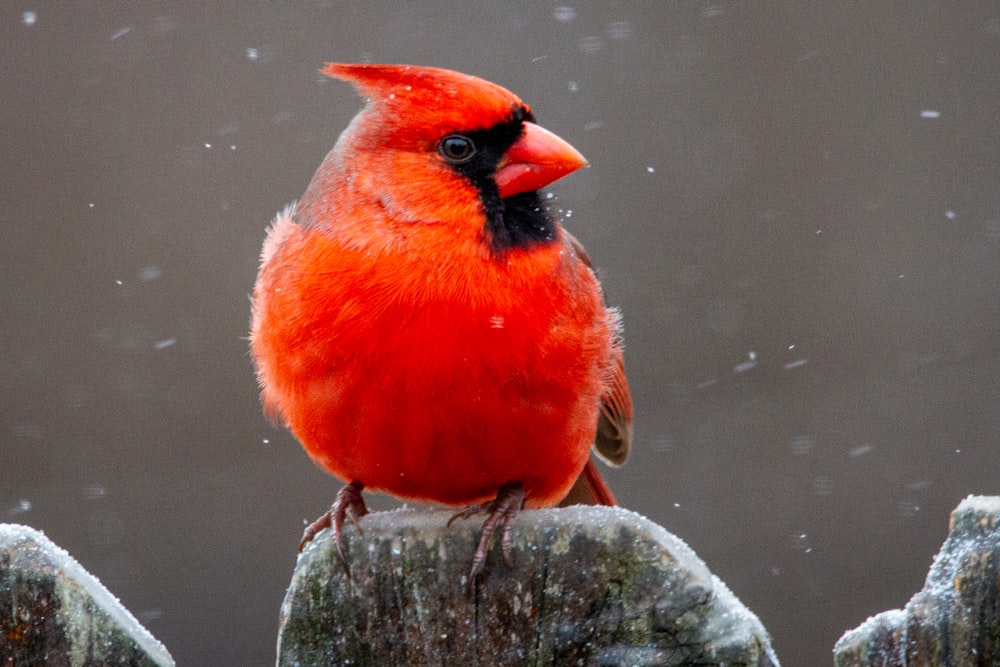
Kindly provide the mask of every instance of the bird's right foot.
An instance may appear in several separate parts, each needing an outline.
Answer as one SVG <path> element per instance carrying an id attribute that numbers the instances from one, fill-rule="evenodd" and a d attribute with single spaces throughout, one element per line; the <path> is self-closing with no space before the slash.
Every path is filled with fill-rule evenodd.
<path id="1" fill-rule="evenodd" d="M 299 545 L 299 553 L 321 530 L 332 527 L 333 531 L 332 537 L 348 577 L 351 577 L 346 555 L 343 547 L 342 528 L 345 519 L 349 519 L 361 534 L 359 519 L 369 513 L 363 499 L 362 492 L 364 486 L 361 482 L 353 481 L 339 491 L 331 508 L 316 520 L 306 527 Z"/>

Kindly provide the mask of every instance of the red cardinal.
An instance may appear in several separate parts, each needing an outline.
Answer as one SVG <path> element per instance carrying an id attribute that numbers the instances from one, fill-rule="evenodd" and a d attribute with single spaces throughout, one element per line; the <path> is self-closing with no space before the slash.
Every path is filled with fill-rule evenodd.
<path id="1" fill-rule="evenodd" d="M 620 466 L 630 448 L 632 405 L 624 373 L 618 313 L 606 307 L 587 253 L 550 213 L 536 190 L 588 164 L 566 141 L 537 125 L 529 107 L 512 93 L 493 83 L 454 71 L 416 66 L 330 63 L 321 72 L 353 83 L 368 101 L 321 164 L 300 201 L 280 214 L 268 232 L 253 296 L 252 347 L 266 413 L 285 422 L 317 464 L 345 482 L 330 511 L 306 529 L 300 549 L 322 528 L 331 527 L 339 550 L 342 524 L 368 513 L 360 493 L 364 487 L 401 498 L 467 507 L 452 518 L 488 513 L 473 564 L 473 580 L 482 570 L 493 532 L 501 524 L 504 555 L 508 556 L 510 523 L 520 508 L 554 506 L 568 497 L 575 502 L 614 504 L 614 498 L 588 458 L 592 445 L 605 461 Z"/>

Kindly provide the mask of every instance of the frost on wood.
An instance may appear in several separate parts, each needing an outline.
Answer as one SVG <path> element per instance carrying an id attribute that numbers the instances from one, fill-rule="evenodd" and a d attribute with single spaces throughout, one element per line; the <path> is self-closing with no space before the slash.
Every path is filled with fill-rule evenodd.
<path id="1" fill-rule="evenodd" d="M 505 563 L 497 543 L 490 552 L 484 575 L 477 586 L 469 586 L 468 575 L 480 531 L 481 517 L 444 527 L 450 512 L 402 510 L 368 515 L 361 520 L 362 535 L 346 524 L 344 537 L 352 578 L 347 578 L 326 530 L 319 534 L 299 558 L 281 610 L 277 664 L 428 665 L 741 665 L 778 666 L 766 632 L 759 621 L 681 540 L 637 514 L 617 508 L 575 507 L 557 510 L 522 511 L 514 523 L 511 564 Z"/>
<path id="2" fill-rule="evenodd" d="M 22 525 L 0 524 L 0 663 L 14 665 L 96 665 L 115 664 L 157 667 L 173 666 L 174 662 L 162 644 L 149 634 L 106 588 L 69 555 L 38 531 Z"/>
<path id="3" fill-rule="evenodd" d="M 912 598 L 903 610 L 891 610 L 870 618 L 859 627 L 846 633 L 835 646 L 835 664 L 839 667 L 890 667 L 907 665 L 944 666 L 1000 665 L 1000 596 L 998 590 L 1000 573 L 1000 497 L 969 496 L 952 512 L 949 534 L 931 567 L 923 589 Z"/>

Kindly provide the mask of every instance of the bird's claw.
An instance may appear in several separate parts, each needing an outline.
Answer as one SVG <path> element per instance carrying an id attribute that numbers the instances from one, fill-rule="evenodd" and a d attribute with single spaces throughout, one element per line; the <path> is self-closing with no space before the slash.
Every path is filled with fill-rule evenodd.
<path id="1" fill-rule="evenodd" d="M 508 565 L 512 565 L 511 550 L 511 529 L 517 513 L 523 506 L 525 494 L 523 487 L 519 482 L 503 484 L 494 500 L 469 506 L 454 514 L 447 523 L 449 527 L 455 520 L 468 518 L 477 514 L 487 513 L 488 515 L 483 524 L 480 540 L 474 556 L 470 576 L 470 583 L 474 583 L 483 572 L 488 551 L 494 534 L 498 526 L 502 524 L 501 541 L 501 548 L 504 558 Z"/>
<path id="2" fill-rule="evenodd" d="M 332 528 L 332 537 L 348 578 L 350 578 L 349 564 L 344 549 L 342 535 L 342 527 L 345 519 L 349 519 L 359 532 L 363 534 L 359 523 L 359 519 L 369 513 L 362 496 L 363 484 L 355 480 L 344 487 L 338 492 L 334 502 L 330 509 L 315 521 L 307 526 L 299 545 L 299 553 L 323 529 Z"/>

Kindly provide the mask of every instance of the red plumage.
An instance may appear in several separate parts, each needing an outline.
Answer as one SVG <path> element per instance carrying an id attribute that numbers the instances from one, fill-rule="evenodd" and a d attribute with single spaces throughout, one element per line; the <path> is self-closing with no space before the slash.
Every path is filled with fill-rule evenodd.
<path id="1" fill-rule="evenodd" d="M 266 412 L 287 424 L 316 463 L 346 482 L 403 498 L 457 506 L 491 502 L 505 485 L 520 485 L 526 507 L 559 504 L 584 470 L 592 501 L 614 501 L 588 460 L 592 444 L 615 465 L 623 462 L 630 444 L 632 409 L 622 363 L 617 314 L 605 306 L 597 279 L 580 244 L 533 203 L 533 190 L 586 164 L 582 157 L 564 141 L 535 125 L 529 108 L 512 93 L 488 81 L 451 71 L 413 66 L 328 64 L 323 73 L 353 82 L 369 100 L 324 160 L 299 203 L 280 214 L 268 233 L 253 299 L 252 346 Z M 364 514 L 359 492 L 334 518 L 337 533 L 344 516 Z M 472 158 L 456 154 L 474 145 Z"/>

